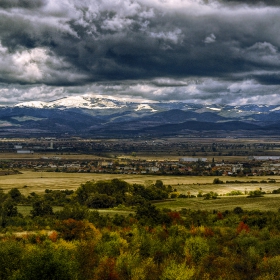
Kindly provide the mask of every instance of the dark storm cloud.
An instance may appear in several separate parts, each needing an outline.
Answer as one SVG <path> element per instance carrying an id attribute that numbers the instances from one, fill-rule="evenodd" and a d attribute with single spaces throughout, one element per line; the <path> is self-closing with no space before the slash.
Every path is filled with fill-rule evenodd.
<path id="1" fill-rule="evenodd" d="M 280 83 L 280 73 L 276 74 L 270 74 L 264 75 L 266 74 L 259 75 L 255 75 L 254 78 L 259 82 L 262 84 L 267 85 L 279 85 Z"/>
<path id="2" fill-rule="evenodd" d="M 124 95 L 130 90 L 132 94 L 144 96 L 152 95 L 154 99 L 189 99 L 214 100 L 223 99 L 226 94 L 232 94 L 232 100 L 247 97 L 249 87 L 258 88 L 259 96 L 266 95 L 265 86 L 279 85 L 280 81 L 279 76 L 280 56 L 279 52 L 280 40 L 279 32 L 280 28 L 280 0 L 262 2 L 258 1 L 237 1 L 226 0 L 220 1 L 168 0 L 164 1 L 156 0 L 123 1 L 103 0 L 96 1 L 82 0 L 63 0 L 10 1 L 2 0 L 0 4 L 0 82 L 8 85 L 15 84 L 30 85 L 43 84 L 47 86 L 77 86 L 77 92 L 81 88 L 94 88 L 106 93 L 106 88 L 114 89 L 113 83 L 122 83 L 115 90 Z M 231 92 L 230 88 L 238 88 L 237 84 L 243 85 L 239 90 Z M 243 80 L 253 81 L 244 87 Z M 106 86 L 107 81 L 111 86 Z"/>
<path id="3" fill-rule="evenodd" d="M 280 0 L 220 0 L 220 3 L 236 5 L 237 4 L 242 5 L 247 4 L 245 5 L 260 6 L 280 6 Z"/>
<path id="4" fill-rule="evenodd" d="M 31 0 L 33 1 L 27 0 L 1 0 L 0 3 L 0 7 L 3 8 L 15 8 L 17 7 L 29 9 L 38 8 L 42 6 L 46 3 L 47 0 Z"/>

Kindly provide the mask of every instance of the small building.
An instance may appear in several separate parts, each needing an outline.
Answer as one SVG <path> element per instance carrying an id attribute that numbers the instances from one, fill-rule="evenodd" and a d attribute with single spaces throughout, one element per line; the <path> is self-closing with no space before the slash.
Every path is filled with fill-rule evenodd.
<path id="1" fill-rule="evenodd" d="M 113 165 L 113 162 L 101 161 L 102 162 L 98 162 L 98 166 L 104 167 L 108 167 Z"/>
<path id="2" fill-rule="evenodd" d="M 60 157 L 55 156 L 50 159 L 54 160 L 60 160 L 62 158 Z"/>
<path id="3" fill-rule="evenodd" d="M 35 152 L 31 150 L 17 150 L 17 153 L 20 154 L 32 154 Z"/>
<path id="4" fill-rule="evenodd" d="M 81 167 L 80 164 L 76 164 L 73 163 L 69 164 L 64 164 L 64 166 L 62 167 L 68 168 L 72 168 L 76 169 Z"/>
<path id="5" fill-rule="evenodd" d="M 232 164 L 232 170 L 230 170 L 234 173 L 236 173 L 239 169 L 240 171 L 243 170 L 243 164 Z"/>
<path id="6" fill-rule="evenodd" d="M 34 151 L 35 150 L 39 150 L 44 149 L 44 147 L 40 146 L 33 146 Z"/>
<path id="7" fill-rule="evenodd" d="M 155 172 L 159 171 L 159 168 L 157 167 L 150 167 L 147 169 L 151 172 Z"/>
<path id="8" fill-rule="evenodd" d="M 14 149 L 19 150 L 23 148 L 23 146 L 21 145 L 16 145 L 15 144 Z"/>

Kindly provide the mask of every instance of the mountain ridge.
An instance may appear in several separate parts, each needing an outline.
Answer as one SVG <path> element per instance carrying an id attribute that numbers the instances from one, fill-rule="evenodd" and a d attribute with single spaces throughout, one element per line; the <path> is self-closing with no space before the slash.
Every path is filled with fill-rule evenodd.
<path id="1" fill-rule="evenodd" d="M 224 131 L 225 135 L 229 131 L 241 132 L 245 137 L 254 134 L 259 135 L 259 133 L 280 135 L 280 105 L 259 105 L 255 104 L 235 105 L 213 104 L 199 104 L 179 102 L 152 101 L 141 99 L 116 98 L 109 96 L 87 94 L 67 97 L 48 102 L 36 101 L 24 102 L 9 106 L 0 106 L 0 135 L 15 135 L 20 136 L 40 134 L 68 135 L 76 135 L 84 137 L 106 137 L 110 135 L 117 137 L 121 135 L 132 135 L 136 137 L 140 135 L 148 135 L 159 136 L 164 134 L 173 135 L 179 135 L 186 132 L 210 132 L 214 135 L 216 131 Z"/>

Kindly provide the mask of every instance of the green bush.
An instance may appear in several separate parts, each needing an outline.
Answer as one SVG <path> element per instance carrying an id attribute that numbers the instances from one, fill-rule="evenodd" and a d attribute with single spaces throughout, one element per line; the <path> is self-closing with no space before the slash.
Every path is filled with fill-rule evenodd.
<path id="1" fill-rule="evenodd" d="M 0 243 L 0 280 L 6 280 L 8 279 L 21 267 L 22 263 L 22 258 L 24 251 L 23 247 L 15 241 L 3 241 L 1 242 Z"/>
<path id="2" fill-rule="evenodd" d="M 73 258 L 73 252 L 62 247 L 55 249 L 52 245 L 48 245 L 45 247 L 36 247 L 31 251 L 27 254 L 25 254 L 23 259 L 21 268 L 14 275 L 11 280 L 70 280 L 78 280 L 77 264 Z"/>
<path id="3" fill-rule="evenodd" d="M 213 184 L 223 184 L 224 182 L 218 178 L 216 178 L 213 180 Z"/>
<path id="4" fill-rule="evenodd" d="M 207 255 L 208 255 L 210 249 L 206 239 L 203 238 L 199 236 L 195 236 L 187 239 L 185 243 L 185 250 L 187 257 L 191 257 L 192 260 L 196 263 L 198 263 L 201 259 Z"/>

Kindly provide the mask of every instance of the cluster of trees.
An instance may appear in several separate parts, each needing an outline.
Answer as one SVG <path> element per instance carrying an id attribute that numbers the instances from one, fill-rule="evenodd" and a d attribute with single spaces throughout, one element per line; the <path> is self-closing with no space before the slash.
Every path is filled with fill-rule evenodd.
<path id="1" fill-rule="evenodd" d="M 276 183 L 276 180 L 274 179 L 267 179 L 269 180 L 265 180 L 257 181 L 258 180 L 242 181 L 238 180 L 230 181 L 227 180 L 226 183 L 231 184 L 246 184 L 250 183 L 255 184 L 261 183 L 259 184 L 270 183 Z M 213 184 L 224 184 L 224 181 L 218 178 L 216 178 L 213 180 Z"/>
<path id="2" fill-rule="evenodd" d="M 50 216 L 54 215 L 53 206 L 66 206 L 66 209 L 70 204 L 73 209 L 73 205 L 84 206 L 87 208 L 111 208 L 119 205 L 132 206 L 144 205 L 146 203 L 150 201 L 167 199 L 174 190 L 171 186 L 165 186 L 161 180 L 158 180 L 154 183 L 151 182 L 146 186 L 139 184 L 130 184 L 124 181 L 117 179 L 112 179 L 114 180 L 91 182 L 89 181 L 79 187 L 75 192 L 71 190 L 52 190 L 46 189 L 44 195 L 39 195 L 33 192 L 26 196 L 22 195 L 18 189 L 14 188 L 10 190 L 7 194 L 0 190 L 0 218 L 1 226 L 5 227 L 10 217 L 15 217 L 20 218 L 21 216 L 17 209 L 17 204 L 32 205 L 33 208 L 30 213 L 31 217 L 37 217 Z"/>
<path id="3" fill-rule="evenodd" d="M 257 197 L 261 197 L 265 194 L 264 190 L 263 192 L 261 188 L 253 191 L 251 191 L 249 192 L 249 196 L 246 197 L 250 198 Z"/>
<path id="4" fill-rule="evenodd" d="M 168 209 L 160 210 L 153 205 L 146 203 L 137 207 L 135 214 L 124 216 L 116 215 L 112 217 L 99 215 L 97 211 L 90 211 L 87 207 L 79 205 L 67 205 L 60 211 L 54 215 L 46 215 L 39 217 L 25 217 L 26 225 L 21 224 L 21 230 L 31 229 L 30 234 L 23 233 L 19 235 L 5 234 L 0 235 L 0 280 L 35 280 L 39 279 L 86 280 L 94 279 L 99 280 L 182 280 L 221 279 L 234 280 L 238 279 L 251 280 L 279 279 L 280 265 L 280 213 L 274 212 L 244 211 L 241 207 L 237 207 L 232 211 L 195 211 L 184 209 L 177 211 L 172 211 Z M 20 230 L 15 220 L 9 230 Z"/>
<path id="5" fill-rule="evenodd" d="M 0 190 L 0 223 L 1 227 L 5 227 L 9 219 L 9 218 L 18 216 L 23 217 L 18 212 L 16 205 L 21 202 L 22 196 L 18 189 L 15 188 L 10 190 L 7 194 L 2 191 L 4 190 Z"/>
<path id="6" fill-rule="evenodd" d="M 226 183 L 235 184 L 242 184 L 242 183 L 246 184 L 250 183 L 255 184 L 261 183 L 259 184 L 270 183 L 276 183 L 276 180 L 274 179 L 269 179 L 267 180 L 263 180 L 259 181 L 255 180 L 245 181 L 236 180 L 232 181 L 226 181 Z"/>
<path id="7" fill-rule="evenodd" d="M 80 205 L 85 205 L 91 208 L 107 208 L 114 207 L 118 205 L 123 204 L 128 206 L 139 205 L 144 203 L 147 201 L 168 199 L 169 195 L 174 189 L 170 186 L 165 186 L 161 180 L 157 180 L 154 184 L 152 183 L 146 186 L 139 184 L 130 184 L 124 181 L 117 179 L 113 179 L 109 181 L 87 182 L 77 189 L 75 193 L 75 198 Z"/>
<path id="8" fill-rule="evenodd" d="M 274 194 L 280 194 L 280 188 L 276 189 L 271 192 Z"/>

